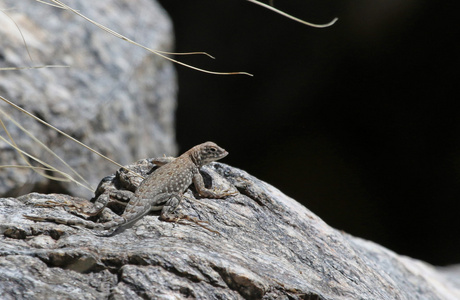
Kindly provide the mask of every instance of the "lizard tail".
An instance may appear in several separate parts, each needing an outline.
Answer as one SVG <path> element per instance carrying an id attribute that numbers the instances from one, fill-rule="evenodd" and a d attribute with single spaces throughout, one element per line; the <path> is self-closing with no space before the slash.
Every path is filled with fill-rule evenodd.
<path id="1" fill-rule="evenodd" d="M 127 221 L 123 217 L 118 217 L 110 221 L 103 223 L 97 223 L 90 221 L 82 219 L 67 219 L 56 217 L 41 217 L 26 215 L 23 216 L 26 218 L 32 220 L 41 222 L 46 221 L 67 225 L 84 227 L 89 229 L 100 230 L 108 230 L 121 225 Z"/>

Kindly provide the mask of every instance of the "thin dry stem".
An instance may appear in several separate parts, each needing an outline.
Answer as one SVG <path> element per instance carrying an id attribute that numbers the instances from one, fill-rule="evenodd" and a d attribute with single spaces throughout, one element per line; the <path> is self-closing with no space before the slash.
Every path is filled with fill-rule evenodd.
<path id="1" fill-rule="evenodd" d="M 253 76 L 252 74 L 245 72 L 219 72 L 211 71 L 199 68 L 192 66 L 166 56 L 172 54 L 167 52 L 155 50 L 147 47 L 132 40 L 105 26 L 87 17 L 78 11 L 65 4 L 61 1 L 57 0 L 49 0 L 55 5 L 52 5 L 63 9 L 68 10 L 79 16 L 103 30 L 115 36 L 132 44 L 144 49 L 161 57 L 175 63 L 183 66 L 189 68 L 202 72 L 210 74 L 219 75 L 244 75 Z M 51 3 L 40 0 L 35 1 L 46 4 L 50 4 Z M 191 52 L 194 53 L 204 53 L 202 52 Z M 205 55 L 213 57 L 206 53 Z"/>
<path id="2" fill-rule="evenodd" d="M 32 114 L 26 110 L 18 106 L 5 98 L 1 96 L 0 95 L 0 100 L 2 100 L 15 108 L 20 111 L 33 118 L 39 122 L 45 125 L 61 134 L 75 142 L 81 146 L 87 149 L 101 157 L 114 164 L 121 168 L 125 169 L 129 172 L 144 179 L 144 177 L 130 170 L 125 168 L 125 167 L 106 156 L 102 154 L 94 149 L 81 142 L 55 127 L 39 118 Z"/>
<path id="3" fill-rule="evenodd" d="M 157 50 L 155 50 L 156 52 L 161 53 L 167 55 L 203 55 L 207 56 L 212 59 L 215 59 L 215 57 L 205 52 L 169 52 Z"/>
<path id="4" fill-rule="evenodd" d="M 0 71 L 19 70 L 35 69 L 44 68 L 64 68 L 69 66 L 61 65 L 40 65 L 38 66 L 17 67 L 6 67 L 0 68 Z M 11 20 L 15 26 L 17 28 L 22 40 L 28 56 L 31 62 L 32 63 L 34 63 L 24 36 L 20 28 L 13 18 L 10 17 L 5 11 L 0 9 L 0 12 L 4 14 L 7 18 Z"/>
<path id="5" fill-rule="evenodd" d="M 49 68 L 67 68 L 70 66 L 62 65 L 41 65 L 43 66 L 38 66 L 20 67 L 8 67 L 0 68 L 0 71 L 19 70 L 27 70 L 32 69 Z"/>
<path id="6" fill-rule="evenodd" d="M 7 14 L 2 10 L 0 10 L 6 17 L 12 21 L 18 30 L 20 34 L 22 39 L 27 53 L 31 62 L 33 62 L 33 60 L 30 53 L 29 49 L 25 40 L 24 35 L 23 35 L 21 30 L 15 21 Z"/>
<path id="7" fill-rule="evenodd" d="M 60 178 L 48 175 L 48 174 L 37 172 L 39 171 L 35 170 L 36 172 L 45 177 L 50 179 L 60 181 L 73 182 L 91 191 L 94 191 L 94 189 L 90 188 L 76 180 L 73 177 L 66 173 L 58 170 L 52 166 L 43 161 L 24 151 L 19 148 L 11 143 L 7 140 L 4 137 L 0 136 L 0 139 L 15 149 L 15 150 L 41 164 L 49 169 L 54 171 L 58 173 L 64 177 L 65 178 Z M 35 168 L 32 166 L 24 166 L 22 167 L 31 168 Z"/>
<path id="8" fill-rule="evenodd" d="M 27 165 L 0 165 L 0 168 L 20 168 L 31 169 L 35 171 L 39 170 L 46 171 L 51 171 L 58 172 L 59 174 L 60 171 L 53 167 L 53 168 L 42 167 Z M 66 178 L 52 176 L 45 173 L 36 172 L 39 174 L 47 178 L 55 181 L 70 182 L 74 182 L 78 184 L 78 182 L 72 180 L 69 174 L 62 172 L 62 175 Z M 94 190 L 81 184 L 80 185 L 87 189 L 91 191 L 95 191 Z"/>
<path id="9" fill-rule="evenodd" d="M 271 10 L 283 16 L 295 21 L 303 24 L 309 26 L 317 28 L 325 28 L 333 25 L 338 19 L 339 18 L 335 18 L 330 22 L 326 24 L 316 24 L 308 22 L 305 21 L 295 17 L 273 7 L 273 6 L 260 2 L 256 0 L 247 0 L 247 1 L 263 7 L 267 9 Z"/>
<path id="10" fill-rule="evenodd" d="M 74 169 L 69 165 L 59 156 L 53 151 L 39 140 L 31 133 L 17 122 L 11 116 L 4 112 L 0 109 L 0 113 L 1 113 L 5 116 L 16 126 L 21 130 L 27 134 L 30 138 L 49 153 L 55 157 L 69 169 L 88 186 L 92 188 L 90 184 Z M 8 136 L 14 145 L 17 147 L 17 146 L 14 141 L 14 140 L 9 133 L 6 127 L 0 119 L 1 123 Z M 23 158 L 29 166 L 30 165 L 28 161 L 24 156 Z M 40 175 L 44 175 L 41 172 Z"/>

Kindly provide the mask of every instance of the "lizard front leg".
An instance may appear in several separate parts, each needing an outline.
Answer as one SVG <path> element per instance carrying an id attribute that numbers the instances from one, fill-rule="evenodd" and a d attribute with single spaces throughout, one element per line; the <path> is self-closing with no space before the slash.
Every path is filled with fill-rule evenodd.
<path id="1" fill-rule="evenodd" d="M 193 176 L 192 180 L 195 187 L 199 194 L 204 197 L 211 198 L 223 198 L 229 196 L 235 195 L 236 193 L 235 191 L 231 191 L 225 190 L 223 191 L 215 189 L 210 189 L 206 188 L 204 183 L 203 178 L 199 171 L 197 171 Z"/>

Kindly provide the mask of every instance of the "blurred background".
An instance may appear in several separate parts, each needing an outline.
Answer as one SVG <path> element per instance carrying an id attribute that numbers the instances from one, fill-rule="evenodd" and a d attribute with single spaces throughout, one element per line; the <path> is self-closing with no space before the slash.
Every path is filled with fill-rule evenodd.
<path id="1" fill-rule="evenodd" d="M 196 144 L 209 140 L 214 141 L 231 152 L 224 162 L 242 169 L 275 186 L 307 207 L 332 226 L 357 236 L 374 241 L 397 252 L 438 265 L 460 263 L 460 154 L 458 106 L 459 27 L 453 2 L 402 0 L 345 1 L 321 0 L 296 1 L 292 0 L 274 1 L 276 7 L 310 22 L 327 23 L 337 16 L 340 20 L 331 28 L 319 29 L 307 27 L 243 0 L 161 0 L 162 4 L 173 19 L 176 37 L 176 51 L 205 51 L 215 56 L 216 60 L 196 56 L 180 57 L 181 61 L 216 71 L 244 71 L 252 73 L 254 77 L 209 75 L 178 66 L 179 82 L 179 105 L 177 115 L 177 137 L 181 153 Z"/>

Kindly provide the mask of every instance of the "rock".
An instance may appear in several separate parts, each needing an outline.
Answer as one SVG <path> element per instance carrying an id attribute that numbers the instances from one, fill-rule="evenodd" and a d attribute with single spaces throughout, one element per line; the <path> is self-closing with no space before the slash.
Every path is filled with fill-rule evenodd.
<path id="1" fill-rule="evenodd" d="M 176 89 L 176 75 L 171 63 L 145 50 L 112 36 L 71 12 L 34 1 L 4 0 L 1 9 L 14 8 L 5 11 L 21 30 L 32 58 L 31 63 L 19 31 L 11 20 L 4 16 L 0 18 L 0 68 L 45 65 L 66 65 L 70 68 L 55 68 L 1 71 L 0 82 L 0 95 L 13 102 L 118 162 L 125 164 L 143 157 L 175 153 L 174 130 L 174 117 Z M 65 2 L 88 17 L 146 46 L 163 51 L 171 50 L 173 46 L 172 24 L 165 12 L 155 0 L 128 0 L 100 1 L 80 0 Z M 92 153 L 12 108 L 0 101 L 0 108 L 8 113 L 41 141 L 50 147 L 95 187 L 100 178 L 118 168 Z M 18 195 L 34 190 L 69 193 L 89 198 L 93 192 L 78 189 L 73 185 L 52 183 L 28 169 L 11 169 L 0 169 L 0 195 Z M 62 168 L 61 162 L 42 149 L 24 133 L 16 128 L 4 115 L 0 115 L 20 148 L 37 156 L 52 165 Z M 0 140 L 0 165 L 25 164 L 13 148 Z"/>
<path id="2" fill-rule="evenodd" d="M 157 214 L 146 215 L 131 227 L 111 237 L 101 237 L 86 229 L 47 222 L 36 222 L 25 219 L 22 214 L 54 213 L 71 218 L 76 217 L 62 207 L 35 207 L 37 203 L 71 201 L 75 198 L 64 195 L 46 195 L 34 193 L 18 198 L 0 199 L 0 255 L 0 293 L 12 299 L 47 299 L 51 295 L 56 299 L 185 299 L 437 299 L 460 299 L 459 268 L 436 268 L 424 262 L 399 255 L 372 242 L 358 238 L 332 228 L 302 205 L 275 188 L 238 169 L 219 163 L 213 163 L 201 169 L 208 185 L 227 185 L 239 190 L 238 194 L 225 199 L 197 199 L 193 190 L 189 190 L 178 209 L 180 213 L 208 222 L 204 227 L 188 222 L 172 223 L 160 221 Z"/>

